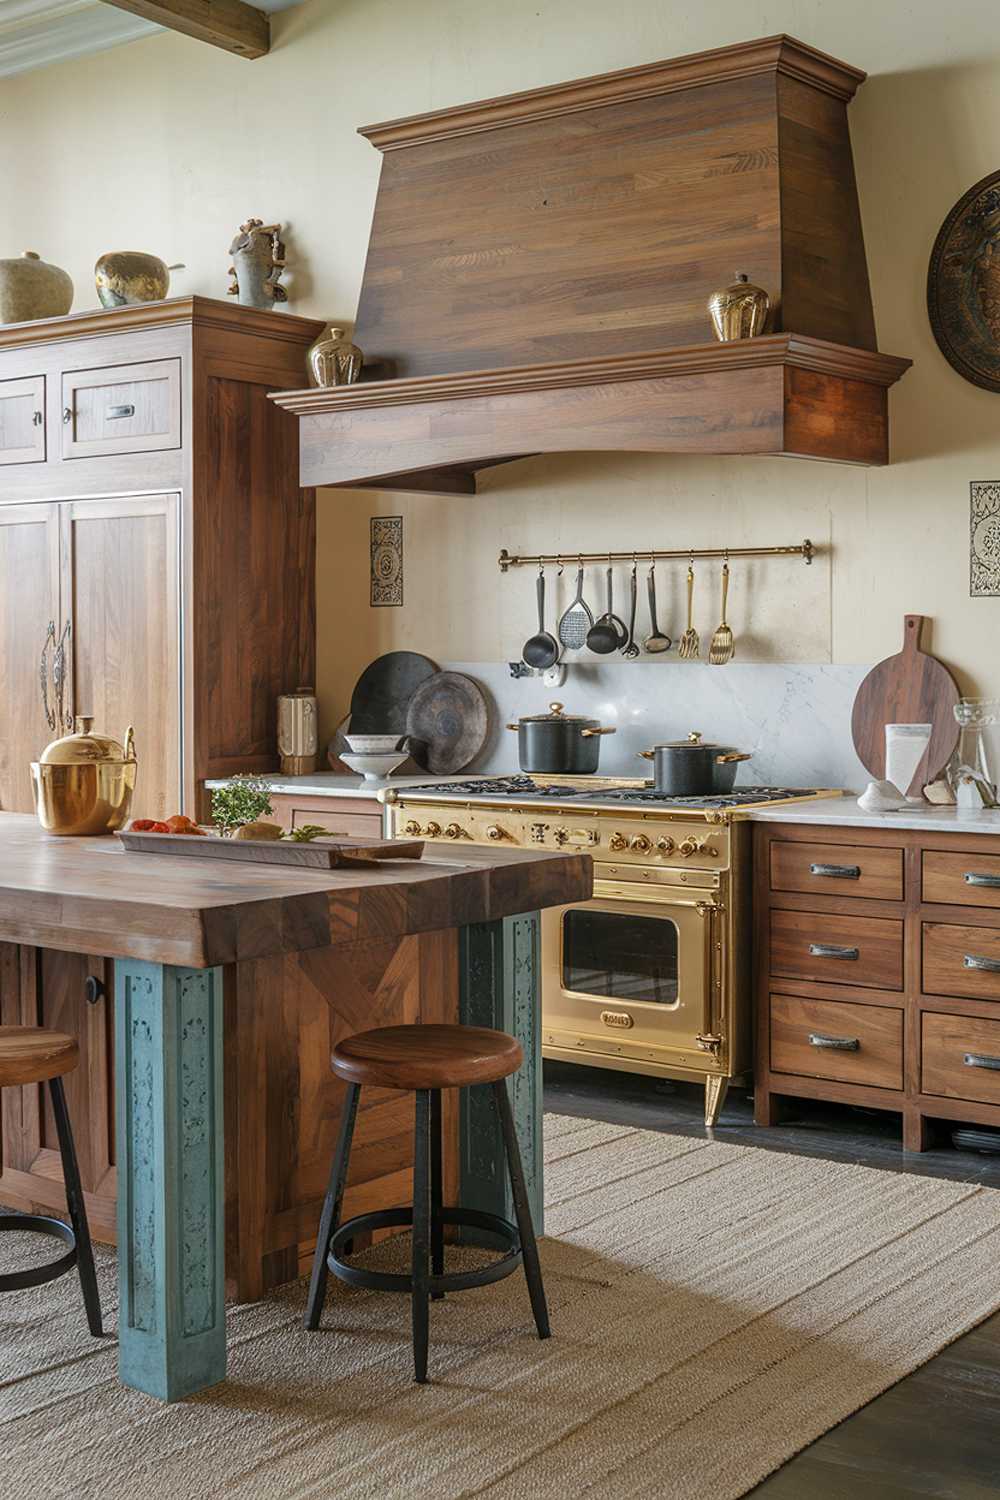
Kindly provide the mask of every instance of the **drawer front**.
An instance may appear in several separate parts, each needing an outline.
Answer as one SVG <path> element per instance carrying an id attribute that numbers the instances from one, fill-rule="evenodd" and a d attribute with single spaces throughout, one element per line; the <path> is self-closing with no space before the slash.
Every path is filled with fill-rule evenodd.
<path id="1" fill-rule="evenodd" d="M 0 466 L 30 462 L 44 462 L 46 455 L 45 376 L 0 381 Z"/>
<path id="2" fill-rule="evenodd" d="M 895 1008 L 845 1002 L 835 1002 L 772 994 L 770 998 L 770 1054 L 772 1071 L 901 1090 L 903 1083 L 903 1011 Z"/>
<path id="3" fill-rule="evenodd" d="M 898 920 L 857 916 L 848 917 L 824 913 L 772 910 L 770 972 L 775 975 L 815 981 L 895 990 L 903 987 L 903 923 Z"/>
<path id="4" fill-rule="evenodd" d="M 382 837 L 382 817 L 380 805 L 372 799 L 313 798 L 308 800 L 288 795 L 271 795 L 274 820 L 289 829 L 311 824 L 317 824 L 328 828 L 333 832 L 352 837 Z"/>
<path id="5" fill-rule="evenodd" d="M 928 903 L 955 904 L 1000 909 L 1000 855 L 969 853 L 954 853 L 924 850 L 922 857 L 922 900 Z"/>
<path id="6" fill-rule="evenodd" d="M 924 1012 L 922 1016 L 921 1047 L 921 1088 L 923 1093 L 1000 1105 L 1000 1021 Z"/>
<path id="7" fill-rule="evenodd" d="M 931 923 L 924 923 L 922 931 L 923 991 L 927 993 L 1000 1001 L 1000 929 Z"/>
<path id="8" fill-rule="evenodd" d="M 175 448 L 181 446 L 180 387 L 180 359 L 172 359 L 64 373 L 62 384 L 63 424 L 62 455 L 64 459 L 121 454 Z"/>
<path id="9" fill-rule="evenodd" d="M 871 899 L 899 900 L 903 899 L 903 852 L 901 848 L 880 848 L 839 844 L 806 843 L 787 840 L 774 840 L 770 846 L 770 885 L 772 890 L 863 897 Z"/>

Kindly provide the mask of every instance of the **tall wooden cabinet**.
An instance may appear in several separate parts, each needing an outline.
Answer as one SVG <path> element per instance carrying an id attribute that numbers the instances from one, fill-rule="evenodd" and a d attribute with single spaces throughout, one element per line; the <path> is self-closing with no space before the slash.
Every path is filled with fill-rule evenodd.
<path id="1" fill-rule="evenodd" d="M 299 488 L 297 420 L 267 400 L 267 391 L 302 386 L 307 348 L 323 324 L 196 296 L 0 328 L 0 810 L 32 811 L 29 764 L 62 731 L 74 714 L 93 714 L 98 729 L 120 737 L 132 722 L 140 766 L 133 810 L 139 815 L 205 811 L 204 780 L 241 770 L 275 770 L 278 693 L 314 682 L 314 493 Z M 44 1023 L 76 1034 L 83 1066 L 66 1080 L 82 1176 L 96 1235 L 114 1237 L 113 964 L 78 956 L 0 945 L 0 1023 Z M 58 1153 L 41 1089 L 5 1090 L 0 1118 L 0 1203 L 58 1209 L 63 1204 Z M 49 716 L 57 712 L 51 683 L 53 654 L 61 641 L 66 664 L 62 730 L 49 724 L 39 672 L 45 652 Z"/>

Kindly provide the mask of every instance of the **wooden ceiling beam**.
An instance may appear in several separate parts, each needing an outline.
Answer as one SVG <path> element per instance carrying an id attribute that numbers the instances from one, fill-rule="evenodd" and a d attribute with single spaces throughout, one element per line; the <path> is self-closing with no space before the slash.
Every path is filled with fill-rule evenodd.
<path id="1" fill-rule="evenodd" d="M 270 44 L 270 23 L 268 14 L 240 0 L 104 0 L 109 4 L 139 17 L 248 59 L 260 58 L 268 53 Z"/>

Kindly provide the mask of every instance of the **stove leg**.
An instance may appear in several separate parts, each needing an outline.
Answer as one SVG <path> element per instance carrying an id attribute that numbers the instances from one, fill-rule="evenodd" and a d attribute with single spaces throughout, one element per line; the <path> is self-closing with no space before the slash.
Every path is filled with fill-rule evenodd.
<path id="1" fill-rule="evenodd" d="M 729 1080 L 724 1077 L 713 1075 L 706 1078 L 705 1087 L 705 1127 L 712 1128 L 717 1124 L 728 1090 Z"/>

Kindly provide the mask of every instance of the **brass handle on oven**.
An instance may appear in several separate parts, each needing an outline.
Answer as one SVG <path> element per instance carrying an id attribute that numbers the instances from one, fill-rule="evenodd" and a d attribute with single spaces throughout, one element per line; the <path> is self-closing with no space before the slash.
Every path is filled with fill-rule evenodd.
<path id="1" fill-rule="evenodd" d="M 815 876 L 821 877 L 851 879 L 859 879 L 861 875 L 861 869 L 858 865 L 846 866 L 817 863 L 812 863 L 810 867 L 810 873 Z"/>
<path id="2" fill-rule="evenodd" d="M 829 1036 L 817 1033 L 809 1033 L 808 1040 L 811 1046 L 822 1049 L 850 1051 L 860 1051 L 860 1042 L 858 1038 Z"/>
<path id="3" fill-rule="evenodd" d="M 971 1053 L 966 1053 L 963 1058 L 964 1066 L 1000 1071 L 1000 1057 Z"/>
<path id="4" fill-rule="evenodd" d="M 811 956 L 831 958 L 852 961 L 858 960 L 860 956 L 860 950 L 856 947 L 850 947 L 821 943 L 811 943 L 808 950 Z"/>
<path id="5" fill-rule="evenodd" d="M 972 872 L 966 872 L 963 877 L 965 882 L 971 886 L 991 888 L 1000 888 L 1000 875 L 987 874 L 983 874 Z"/>
<path id="6" fill-rule="evenodd" d="M 752 757 L 749 753 L 738 753 L 734 752 L 720 755 L 715 758 L 715 763 L 720 765 L 746 761 Z"/>
<path id="7" fill-rule="evenodd" d="M 966 969 L 996 973 L 1000 973 L 1000 959 L 996 959 L 979 955 L 965 954 L 963 960 L 963 964 Z"/>
<path id="8" fill-rule="evenodd" d="M 616 727 L 598 727 L 596 728 L 586 728 L 581 731 L 581 737 L 595 737 L 601 735 L 607 735 L 616 733 Z"/>

